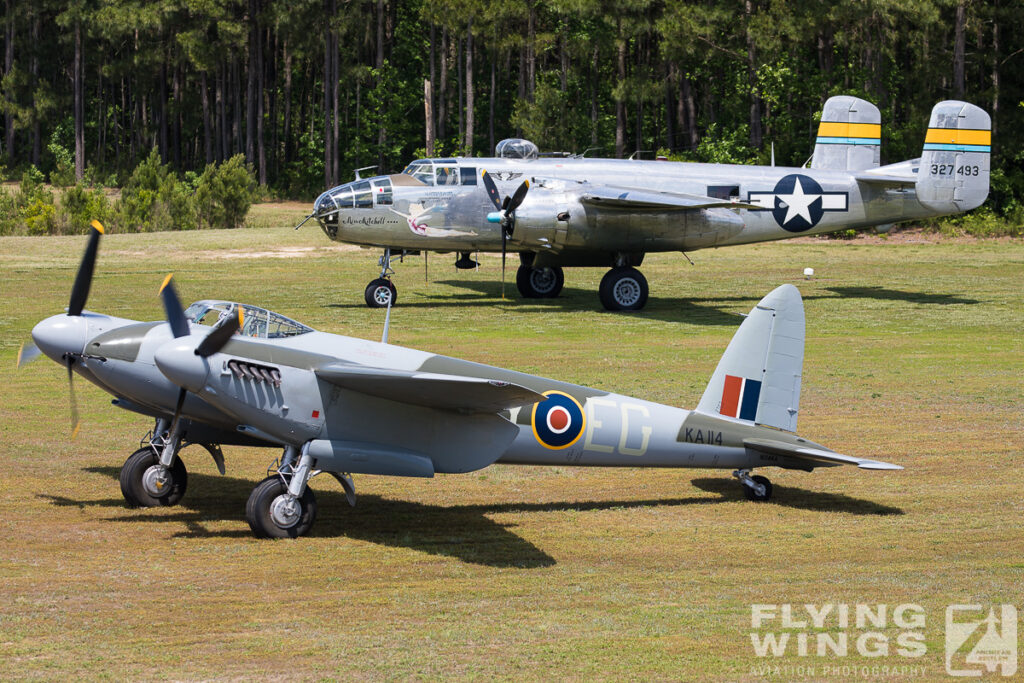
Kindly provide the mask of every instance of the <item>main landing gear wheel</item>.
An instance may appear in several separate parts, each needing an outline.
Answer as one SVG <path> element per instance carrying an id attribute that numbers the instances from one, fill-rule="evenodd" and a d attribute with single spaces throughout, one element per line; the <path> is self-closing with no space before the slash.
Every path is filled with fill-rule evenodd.
<path id="1" fill-rule="evenodd" d="M 386 308 L 389 304 L 394 306 L 397 299 L 397 291 L 395 286 L 389 279 L 383 278 L 377 278 L 369 283 L 365 290 L 364 296 L 366 304 L 372 308 Z"/>
<path id="2" fill-rule="evenodd" d="M 763 487 L 763 492 L 759 492 L 756 488 L 747 485 L 743 485 L 743 490 L 747 499 L 756 502 L 764 502 L 770 500 L 772 493 L 772 485 L 767 477 L 759 475 L 755 475 L 749 478 L 753 483 Z"/>
<path id="3" fill-rule="evenodd" d="M 246 509 L 246 518 L 254 534 L 260 538 L 294 538 L 307 534 L 315 521 L 317 510 L 316 500 L 313 491 L 307 485 L 301 497 L 295 498 L 289 495 L 287 484 L 278 476 L 271 476 L 264 480 L 254 488 L 247 502 Z"/>
<path id="4" fill-rule="evenodd" d="M 520 265 L 517 271 L 516 280 L 517 287 L 521 295 L 525 298 L 553 298 L 558 296 L 564 286 L 564 275 L 561 267 L 553 266 L 537 268 L 526 265 Z"/>
<path id="5" fill-rule="evenodd" d="M 120 471 L 119 480 L 123 496 L 130 507 L 155 507 L 176 505 L 184 496 L 187 486 L 187 471 L 181 459 L 176 455 L 170 468 L 164 470 L 159 463 L 159 456 L 152 447 L 146 446 L 138 450 L 128 457 Z"/>
<path id="6" fill-rule="evenodd" d="M 611 311 L 634 310 L 641 310 L 647 302 L 649 290 L 647 281 L 641 272 L 632 267 L 624 266 L 611 269 L 602 279 L 599 288 L 599 295 L 601 302 L 606 309 Z"/>

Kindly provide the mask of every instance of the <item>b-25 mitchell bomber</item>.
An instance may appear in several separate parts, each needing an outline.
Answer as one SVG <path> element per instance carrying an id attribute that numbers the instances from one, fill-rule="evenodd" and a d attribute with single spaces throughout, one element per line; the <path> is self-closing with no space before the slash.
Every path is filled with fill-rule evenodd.
<path id="1" fill-rule="evenodd" d="M 246 519 L 257 537 L 297 537 L 311 530 L 318 506 L 308 480 L 322 472 L 334 475 L 355 505 L 353 474 L 421 477 L 474 471 L 495 463 L 566 466 L 730 468 L 750 500 L 767 501 L 773 492 L 770 480 L 750 470 L 769 466 L 801 470 L 849 464 L 865 469 L 903 469 L 897 465 L 841 454 L 796 435 L 804 345 L 804 311 L 797 288 L 785 284 L 768 294 L 753 308 L 730 342 L 695 410 L 685 410 L 609 392 L 392 345 L 321 332 L 266 309 L 224 301 L 200 301 L 183 310 L 169 275 L 160 291 L 168 322 L 139 322 L 84 310 L 101 231 L 97 223 L 74 285 L 67 313 L 44 319 L 31 332 L 36 345 L 19 354 L 19 364 L 42 353 L 90 381 L 115 397 L 114 405 L 155 418 L 155 426 L 120 470 L 120 488 L 132 506 L 175 505 L 186 492 L 187 471 L 178 451 L 189 442 L 207 447 L 224 473 L 220 444 L 258 445 L 282 450 L 268 477 L 255 487 L 246 505 Z"/>
<path id="2" fill-rule="evenodd" d="M 648 299 L 648 283 L 638 268 L 648 252 L 683 252 L 876 226 L 886 229 L 896 222 L 960 213 L 981 206 L 989 191 L 991 128 L 988 114 L 972 104 L 946 100 L 933 107 L 920 158 L 880 167 L 880 111 L 866 100 L 841 95 L 826 102 L 809 168 L 539 156 L 537 147 L 526 140 L 502 140 L 494 158 L 423 159 L 412 162 L 402 173 L 357 180 L 329 190 L 316 199 L 312 215 L 331 240 L 383 249 L 380 275 L 365 288 L 366 304 L 380 308 L 397 300 L 391 265 L 396 258 L 425 251 L 458 252 L 457 268 L 474 268 L 473 252 L 502 252 L 503 264 L 507 250 L 521 256 L 515 282 L 523 298 L 556 297 L 562 289 L 565 267 L 609 267 L 598 288 L 601 302 L 608 310 L 639 310 Z"/>

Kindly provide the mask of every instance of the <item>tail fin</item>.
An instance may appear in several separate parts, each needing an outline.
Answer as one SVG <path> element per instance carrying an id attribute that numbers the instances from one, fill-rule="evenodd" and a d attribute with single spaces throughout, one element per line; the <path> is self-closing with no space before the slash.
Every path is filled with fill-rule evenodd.
<path id="1" fill-rule="evenodd" d="M 736 332 L 721 359 L 697 407 L 698 412 L 737 418 L 790 431 L 796 431 L 804 346 L 805 326 L 802 299 L 796 287 L 787 283 L 773 290 L 755 306 Z"/>
<path id="2" fill-rule="evenodd" d="M 828 99 L 824 106 L 810 168 L 855 171 L 878 167 L 880 163 L 880 113 L 877 107 L 869 102 L 852 96 L 835 96 Z"/>
<path id="3" fill-rule="evenodd" d="M 974 105 L 959 101 L 942 101 L 933 108 L 924 144 L 916 190 L 919 202 L 927 208 L 937 212 L 941 215 L 964 212 L 979 206 L 987 199 L 989 187 L 991 136 L 991 122 L 988 113 Z"/>

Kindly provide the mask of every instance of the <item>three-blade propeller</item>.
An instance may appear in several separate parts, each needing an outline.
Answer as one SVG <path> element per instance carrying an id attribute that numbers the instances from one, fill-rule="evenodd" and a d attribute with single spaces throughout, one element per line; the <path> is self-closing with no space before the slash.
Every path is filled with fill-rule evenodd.
<path id="1" fill-rule="evenodd" d="M 507 244 L 507 239 L 513 235 L 515 224 L 515 212 L 524 200 L 529 189 L 529 180 L 524 180 L 511 196 L 506 195 L 503 201 L 494 181 L 485 169 L 481 173 L 485 189 L 496 211 L 488 214 L 487 218 L 489 222 L 500 223 L 502 240 L 502 298 L 505 299 L 505 283 Z"/>

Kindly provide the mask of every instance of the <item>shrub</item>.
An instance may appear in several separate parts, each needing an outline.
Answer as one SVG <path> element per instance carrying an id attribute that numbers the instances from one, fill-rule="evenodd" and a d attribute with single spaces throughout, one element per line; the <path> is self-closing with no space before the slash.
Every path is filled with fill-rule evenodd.
<path id="1" fill-rule="evenodd" d="M 197 181 L 195 196 L 201 227 L 220 228 L 235 228 L 241 226 L 252 203 L 257 197 L 257 186 L 252 167 L 245 163 L 243 155 L 237 154 L 219 166 L 209 164 Z"/>
<path id="2" fill-rule="evenodd" d="M 163 164 L 155 147 L 148 157 L 137 166 L 123 188 L 121 200 L 118 206 L 120 221 L 125 229 L 143 231 L 174 229 L 193 229 L 197 227 L 195 204 L 188 189 L 168 166 Z"/>
<path id="3" fill-rule="evenodd" d="M 61 221 L 66 232 L 79 233 L 87 231 L 93 218 L 107 224 L 110 220 L 112 212 L 110 203 L 101 188 L 88 188 L 82 183 L 78 183 L 64 191 L 61 201 Z"/>
<path id="4" fill-rule="evenodd" d="M 54 157 L 55 164 L 55 168 L 50 174 L 50 183 L 55 186 L 60 187 L 66 187 L 72 185 L 75 181 L 75 172 L 73 156 L 69 150 L 55 141 L 51 141 L 47 148 Z"/>

